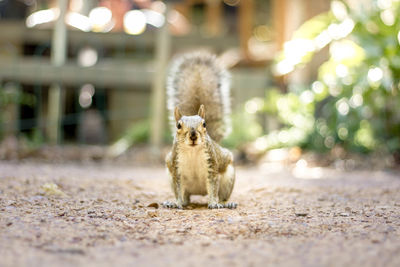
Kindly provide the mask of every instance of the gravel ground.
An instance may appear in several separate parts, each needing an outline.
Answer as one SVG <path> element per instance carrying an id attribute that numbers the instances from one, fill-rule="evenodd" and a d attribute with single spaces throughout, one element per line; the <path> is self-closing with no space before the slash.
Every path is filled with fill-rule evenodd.
<path id="1" fill-rule="evenodd" d="M 0 266 L 207 266 L 362 266 L 400 266 L 400 173 L 392 171 L 346 172 L 329 169 L 292 169 L 276 165 L 238 169 L 236 185 L 231 200 L 239 203 L 237 210 L 207 210 L 205 197 L 192 198 L 195 204 L 184 210 L 170 210 L 159 207 L 159 203 L 172 198 L 165 171 L 161 166 L 149 168 L 98 164 L 55 164 L 28 162 L 4 162 L 0 163 Z"/>

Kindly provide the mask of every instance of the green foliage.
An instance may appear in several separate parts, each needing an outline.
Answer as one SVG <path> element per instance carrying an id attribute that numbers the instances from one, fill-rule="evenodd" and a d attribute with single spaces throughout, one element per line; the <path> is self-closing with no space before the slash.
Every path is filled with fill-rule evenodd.
<path id="1" fill-rule="evenodd" d="M 307 63 L 315 53 L 329 44 L 330 58 L 319 67 L 318 78 L 308 89 L 293 85 L 287 94 L 283 95 L 273 92 L 272 98 L 278 105 L 271 110 L 278 115 L 285 130 L 301 128 L 306 137 L 298 142 L 305 147 L 321 151 L 329 149 L 338 144 L 351 151 L 366 152 L 383 149 L 392 152 L 400 150 L 400 15 L 400 1 L 375 1 L 371 0 L 349 6 L 346 2 L 332 1 L 332 11 L 316 17 L 305 23 L 296 33 L 291 41 L 294 46 L 287 46 L 278 58 L 276 74 L 285 74 Z M 297 123 L 295 118 L 300 115 L 304 117 L 304 122 Z M 297 48 L 296 53 L 290 50 L 294 47 Z M 311 116 L 316 119 L 311 121 Z M 306 123 L 312 123 L 311 127 Z"/>
<path id="2" fill-rule="evenodd" d="M 36 128 L 32 130 L 32 132 L 24 134 L 20 137 L 20 139 L 26 147 L 25 149 L 28 151 L 31 151 L 39 148 L 43 145 L 45 141 L 44 137 L 42 133 L 39 129 Z"/>
<path id="3" fill-rule="evenodd" d="M 120 155 L 125 152 L 134 145 L 139 144 L 147 143 L 149 142 L 151 126 L 150 119 L 146 119 L 135 123 L 130 126 L 125 132 L 115 143 L 110 146 L 109 151 L 109 155 L 115 157 Z M 166 142 L 170 143 L 172 138 L 170 132 L 166 130 L 163 137 Z"/>
<path id="4" fill-rule="evenodd" d="M 230 148 L 234 148 L 239 146 L 243 144 L 254 140 L 262 134 L 262 128 L 257 120 L 256 115 L 251 113 L 245 112 L 245 108 L 243 106 L 232 114 L 232 132 L 228 137 L 223 140 L 223 145 Z"/>
<path id="5" fill-rule="evenodd" d="M 281 93 L 277 88 L 267 88 L 265 99 L 252 99 L 246 102 L 244 111 L 242 116 L 247 116 L 251 115 L 254 117 L 260 113 L 266 115 L 267 122 L 270 120 L 275 121 L 279 124 L 280 128 L 279 130 L 272 130 L 266 135 L 261 137 L 256 135 L 246 140 L 241 139 L 240 142 L 256 141 L 254 142 L 256 150 L 263 151 L 269 149 L 294 146 L 304 144 L 309 135 L 312 131 L 314 123 L 314 119 L 313 115 L 314 111 L 314 106 L 307 94 L 298 94 L 294 92 L 290 92 L 286 94 Z M 242 123 L 242 126 L 238 125 L 238 127 L 242 127 L 242 132 L 249 128 Z M 247 119 L 245 123 L 250 123 Z M 234 133 L 237 129 L 233 129 Z"/>
<path id="6" fill-rule="evenodd" d="M 326 30 L 335 18 L 331 12 L 326 12 L 316 16 L 303 24 L 301 27 L 298 28 L 294 34 L 294 39 L 302 38 L 311 39 L 316 38 L 322 31 Z"/>
<path id="7" fill-rule="evenodd" d="M 109 148 L 108 154 L 113 157 L 116 157 L 127 151 L 130 147 L 136 144 L 148 142 L 150 134 L 150 121 L 145 119 L 144 121 L 138 122 L 129 127 L 125 133 L 112 145 Z"/>
<path id="8" fill-rule="evenodd" d="M 0 108 L 4 108 L 6 106 L 10 104 L 18 104 L 30 106 L 33 107 L 36 103 L 36 99 L 34 95 L 32 94 L 22 92 L 19 90 L 12 91 L 1 88 L 0 89 Z"/>
<path id="9" fill-rule="evenodd" d="M 149 118 L 145 120 L 139 121 L 131 125 L 125 132 L 119 140 L 123 140 L 130 146 L 137 144 L 149 143 L 149 140 L 151 127 Z M 170 142 L 171 138 L 171 135 L 169 131 L 165 131 L 163 138 L 166 142 Z"/>
<path id="10" fill-rule="evenodd" d="M 148 140 L 150 133 L 150 122 L 149 120 L 145 120 L 136 123 L 129 127 L 123 136 L 124 139 L 131 145 L 140 143 L 144 143 L 148 142 Z"/>
<path id="11" fill-rule="evenodd" d="M 10 123 L 9 113 L 7 112 L 7 108 L 13 105 L 17 106 L 22 105 L 32 107 L 36 106 L 36 98 L 34 94 L 23 92 L 18 85 L 10 83 L 5 85 L 4 88 L 0 88 L 0 141 L 4 136 L 4 131 L 3 127 L 4 127 L 3 123 Z"/>

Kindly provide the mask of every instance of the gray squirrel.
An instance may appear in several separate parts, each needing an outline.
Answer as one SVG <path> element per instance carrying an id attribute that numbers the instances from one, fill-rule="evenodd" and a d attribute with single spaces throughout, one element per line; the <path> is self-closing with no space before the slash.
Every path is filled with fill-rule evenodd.
<path id="1" fill-rule="evenodd" d="M 174 135 L 174 139 L 172 149 L 166 157 L 166 164 L 171 180 L 171 187 L 176 199 L 175 202 L 165 201 L 163 207 L 181 209 L 189 204 L 191 195 L 208 195 L 208 208 L 212 209 L 225 208 L 237 208 L 237 203 L 227 203 L 233 189 L 235 180 L 235 172 L 232 153 L 228 149 L 221 147 L 218 143 L 230 132 L 230 76 L 228 72 L 218 61 L 215 55 L 205 52 L 197 52 L 183 55 L 173 61 L 167 80 L 168 109 L 170 113 L 171 128 Z"/>

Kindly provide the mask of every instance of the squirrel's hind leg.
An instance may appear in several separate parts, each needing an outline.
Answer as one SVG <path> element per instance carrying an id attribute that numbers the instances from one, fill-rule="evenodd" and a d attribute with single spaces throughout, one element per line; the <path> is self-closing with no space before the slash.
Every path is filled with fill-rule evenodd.
<path id="1" fill-rule="evenodd" d="M 228 203 L 226 203 L 228 200 L 233 190 L 235 179 L 235 171 L 232 163 L 230 163 L 227 167 L 224 173 L 221 174 L 219 189 L 218 196 L 219 194 L 219 200 L 223 203 L 225 203 L 224 206 L 225 208 L 234 209 L 237 207 L 237 203 L 232 202 Z"/>
<path id="2" fill-rule="evenodd" d="M 190 203 L 190 194 L 185 191 L 183 194 L 183 202 L 182 204 L 184 207 L 189 205 Z"/>

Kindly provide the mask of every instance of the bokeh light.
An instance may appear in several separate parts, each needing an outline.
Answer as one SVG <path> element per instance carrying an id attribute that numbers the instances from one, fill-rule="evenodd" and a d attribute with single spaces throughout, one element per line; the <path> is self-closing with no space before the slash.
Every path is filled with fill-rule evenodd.
<path id="1" fill-rule="evenodd" d="M 260 110 L 263 106 L 263 100 L 258 98 L 253 98 L 245 103 L 245 111 L 250 114 L 253 114 Z"/>
<path id="2" fill-rule="evenodd" d="M 331 4 L 331 9 L 333 14 L 338 20 L 342 20 L 346 19 L 348 15 L 346 7 L 343 2 L 337 1 L 332 1 Z"/>
<path id="3" fill-rule="evenodd" d="M 313 102 L 314 98 L 314 95 L 312 91 L 308 90 L 307 90 L 300 94 L 300 99 L 304 104 L 308 104 L 312 102 Z"/>
<path id="4" fill-rule="evenodd" d="M 151 25 L 155 27 L 159 28 L 164 25 L 165 21 L 165 19 L 164 15 L 158 12 L 151 10 L 142 10 L 143 14 L 145 15 L 147 24 Z"/>
<path id="5" fill-rule="evenodd" d="M 347 66 L 344 65 L 344 64 L 340 64 L 336 66 L 336 70 L 335 71 L 337 76 L 343 78 L 347 76 L 348 74 L 348 70 Z"/>
<path id="6" fill-rule="evenodd" d="M 69 12 L 66 16 L 66 23 L 71 26 L 85 32 L 91 31 L 92 27 L 89 17 L 83 15 L 76 12 Z"/>
<path id="7" fill-rule="evenodd" d="M 399 45 L 400 45 L 400 30 L 397 35 L 397 37 Z"/>
<path id="8" fill-rule="evenodd" d="M 79 51 L 77 59 L 79 65 L 85 67 L 89 67 L 93 66 L 97 63 L 98 57 L 98 55 L 97 50 L 91 47 L 84 47 Z"/>
<path id="9" fill-rule="evenodd" d="M 341 140 L 345 140 L 348 136 L 348 129 L 344 127 L 340 127 L 338 130 L 338 135 Z"/>
<path id="10" fill-rule="evenodd" d="M 362 105 L 363 103 L 363 96 L 361 94 L 357 93 L 353 95 L 350 99 L 349 103 L 351 107 L 356 108 Z"/>
<path id="11" fill-rule="evenodd" d="M 375 83 L 380 81 L 383 77 L 383 72 L 381 68 L 377 67 L 369 69 L 368 74 L 368 79 L 371 83 Z"/>
<path id="12" fill-rule="evenodd" d="M 378 0 L 377 2 L 377 6 L 381 9 L 383 10 L 386 9 L 390 8 L 392 5 L 392 0 Z"/>
<path id="13" fill-rule="evenodd" d="M 27 17 L 26 22 L 26 27 L 31 28 L 41 24 L 48 23 L 57 19 L 59 15 L 59 11 L 56 7 L 51 9 L 41 10 L 33 13 Z"/>
<path id="14" fill-rule="evenodd" d="M 394 25 L 395 21 L 395 16 L 392 10 L 390 9 L 386 9 L 380 13 L 380 17 L 382 21 L 385 25 L 390 26 Z"/>
<path id="15" fill-rule="evenodd" d="M 318 81 L 314 81 L 312 84 L 312 89 L 316 94 L 320 94 L 323 93 L 324 89 L 324 86 L 322 82 Z"/>
<path id="16" fill-rule="evenodd" d="M 347 104 L 347 99 L 345 98 L 341 98 L 340 100 L 336 102 L 336 107 L 339 113 L 344 116 L 348 114 L 350 109 L 349 106 L 348 102 Z"/>
<path id="17" fill-rule="evenodd" d="M 125 13 L 124 18 L 124 29 L 126 33 L 134 35 L 138 35 L 144 32 L 146 28 L 146 17 L 144 13 L 142 11 L 138 10 L 132 10 Z"/>
<path id="18" fill-rule="evenodd" d="M 89 14 L 89 19 L 92 26 L 92 30 L 96 32 L 105 32 L 110 30 L 109 26 L 112 20 L 112 14 L 111 10 L 105 7 L 97 7 L 93 9 L 92 9 Z"/>
<path id="19" fill-rule="evenodd" d="M 92 97 L 94 96 L 95 90 L 94 86 L 91 84 L 86 84 L 81 87 L 81 88 L 79 96 L 79 103 L 82 108 L 89 108 L 92 104 Z"/>

